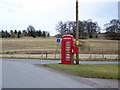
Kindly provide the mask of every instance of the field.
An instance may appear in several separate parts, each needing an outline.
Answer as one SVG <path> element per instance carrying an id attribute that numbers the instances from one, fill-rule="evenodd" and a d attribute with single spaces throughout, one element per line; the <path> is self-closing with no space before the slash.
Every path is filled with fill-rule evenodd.
<path id="1" fill-rule="evenodd" d="M 42 50 L 55 49 L 56 47 L 56 38 L 52 37 L 53 38 L 24 38 L 16 39 L 18 38 L 12 39 L 2 39 L 2 51 L 15 51 L 30 50 Z M 80 42 L 84 42 L 90 46 L 93 50 L 102 50 L 100 49 L 106 50 L 110 50 L 108 51 L 113 50 L 118 50 L 118 40 L 99 40 L 95 39 L 97 40 L 91 39 L 87 39 L 89 40 L 80 40 Z"/>
<path id="2" fill-rule="evenodd" d="M 32 50 L 46 50 L 55 48 L 56 42 L 55 43 L 55 38 L 22 38 L 18 39 L 17 38 L 13 39 L 2 39 L 2 51 L 17 51 Z"/>
<path id="3" fill-rule="evenodd" d="M 6 38 L 1 39 L 2 43 L 1 45 L 2 45 L 1 55 L 0 56 L 3 57 L 8 57 L 25 58 L 54 58 L 55 56 L 56 47 L 57 43 L 56 44 L 56 39 L 55 37 L 45 38 L 31 38 L 28 37 L 24 38 L 14 38 L 4 39 Z M 87 58 L 91 57 L 96 59 L 97 58 L 104 58 L 108 57 L 106 58 L 112 57 L 109 59 L 117 59 L 118 57 L 118 41 L 116 40 L 108 40 L 92 39 L 88 39 L 86 40 L 80 40 L 80 44 L 81 42 L 82 46 L 80 46 L 80 57 L 83 58 Z M 60 58 L 60 44 L 59 46 L 59 50 L 57 52 L 57 56 L 55 57 Z M 47 55 L 46 57 L 46 53 L 47 51 Z"/>

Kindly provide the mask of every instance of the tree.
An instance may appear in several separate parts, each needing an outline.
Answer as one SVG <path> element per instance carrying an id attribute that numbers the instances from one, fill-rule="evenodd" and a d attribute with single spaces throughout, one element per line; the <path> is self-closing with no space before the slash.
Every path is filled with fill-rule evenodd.
<path id="1" fill-rule="evenodd" d="M 15 30 L 14 33 L 17 34 L 17 30 Z"/>
<path id="2" fill-rule="evenodd" d="M 17 38 L 20 38 L 21 34 L 21 31 L 18 31 L 17 36 Z"/>
<path id="3" fill-rule="evenodd" d="M 46 36 L 49 37 L 50 37 L 50 33 L 46 31 Z"/>
<path id="4" fill-rule="evenodd" d="M 35 38 L 36 37 L 35 28 L 31 25 L 29 25 L 27 29 L 28 33 L 28 35 L 34 37 Z"/>
<path id="5" fill-rule="evenodd" d="M 29 36 L 35 38 L 37 37 L 35 36 L 40 37 L 44 37 L 48 36 L 49 38 L 50 35 L 51 34 L 46 31 L 36 30 L 35 29 L 32 25 L 31 25 L 27 27 L 27 29 L 22 31 L 22 33 L 19 29 L 19 31 L 15 30 L 16 31 L 10 30 L 10 31 L 9 33 L 6 29 L 6 31 L 2 30 L 0 32 L 0 37 L 2 38 L 6 38 L 10 37 L 14 38 L 15 37 L 20 38 L 22 36 Z"/>
<path id="6" fill-rule="evenodd" d="M 67 29 L 66 29 L 68 33 L 66 34 L 74 35 L 75 34 L 75 30 L 76 24 L 74 21 L 68 21 L 66 22 L 67 24 Z"/>
<path id="7" fill-rule="evenodd" d="M 42 34 L 41 30 L 37 30 L 36 32 L 36 36 L 41 37 L 42 35 Z"/>
<path id="8" fill-rule="evenodd" d="M 90 20 L 87 20 L 87 26 L 86 27 L 88 31 L 89 37 L 89 38 L 93 38 L 97 36 L 96 35 L 99 31 L 100 33 L 100 28 L 97 23 L 98 22 L 92 22 L 91 18 Z"/>
<path id="9" fill-rule="evenodd" d="M 32 34 L 33 38 L 36 38 L 36 31 L 34 31 L 36 30 L 32 31 Z"/>
<path id="10" fill-rule="evenodd" d="M 44 31 L 43 30 L 42 35 L 45 39 L 46 35 L 46 32 Z"/>
<path id="11" fill-rule="evenodd" d="M 120 39 L 120 20 L 116 19 L 112 19 L 110 22 L 104 25 L 106 32 L 106 37 L 109 39 Z"/>
<path id="12" fill-rule="evenodd" d="M 101 28 L 98 26 L 97 22 L 92 22 L 91 18 L 90 20 L 84 21 L 79 21 L 79 38 L 83 38 L 82 39 L 89 37 L 90 38 L 96 38 L 98 31 L 99 33 Z M 73 35 L 75 38 L 76 32 L 76 25 L 75 21 L 70 21 L 64 22 L 60 21 L 56 26 L 56 30 L 60 33 L 58 34 L 59 36 L 62 35 L 60 36 L 67 34 Z"/>
<path id="13" fill-rule="evenodd" d="M 62 35 L 66 34 L 67 30 L 67 28 L 66 30 L 67 24 L 61 21 L 56 25 L 56 30 Z"/>
<path id="14" fill-rule="evenodd" d="M 81 22 L 83 21 L 79 21 L 79 38 L 83 39 L 87 38 L 87 31 L 85 31 L 89 29 L 85 29 L 88 27 L 86 27 L 87 25 L 86 21 Z"/>
<path id="15" fill-rule="evenodd" d="M 5 37 L 5 33 L 2 29 L 1 35 L 3 39 Z"/>
<path id="16" fill-rule="evenodd" d="M 13 30 L 10 31 L 10 35 L 13 39 L 15 36 L 15 32 L 14 34 Z"/>
<path id="17" fill-rule="evenodd" d="M 22 33 L 23 36 L 28 36 L 28 34 L 26 30 L 23 30 Z"/>
<path id="18" fill-rule="evenodd" d="M 59 37 L 60 36 L 67 34 L 74 35 L 75 37 L 75 22 L 74 21 L 70 21 L 64 22 L 61 21 L 57 23 L 59 24 L 56 25 L 56 29 L 59 33 Z"/>
<path id="19" fill-rule="evenodd" d="M 48 33 L 47 36 L 50 37 L 50 33 Z"/>
<path id="20" fill-rule="evenodd" d="M 10 37 L 10 35 L 7 31 L 7 29 L 4 34 L 5 38 L 6 38 Z"/>
<path id="21" fill-rule="evenodd" d="M 5 31 L 2 30 L 0 33 L 0 37 L 2 38 L 6 38 L 10 37 L 10 35 L 7 30 Z"/>
<path id="22" fill-rule="evenodd" d="M 42 35 L 42 33 L 40 29 L 39 31 L 39 37 L 43 36 Z"/>
<path id="23" fill-rule="evenodd" d="M 2 39 L 2 31 L 0 31 L 0 36 Z"/>

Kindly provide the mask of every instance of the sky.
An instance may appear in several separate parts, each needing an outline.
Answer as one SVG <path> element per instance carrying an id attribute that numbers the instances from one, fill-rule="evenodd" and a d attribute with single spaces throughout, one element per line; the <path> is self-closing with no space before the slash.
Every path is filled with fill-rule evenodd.
<path id="1" fill-rule="evenodd" d="M 76 0 L 0 0 L 0 30 L 26 30 L 29 25 L 33 25 L 34 26 L 36 30 L 48 31 L 52 36 L 58 33 L 56 30 L 56 23 L 57 25 L 59 21 L 64 21 L 62 22 L 69 21 L 75 21 L 76 18 L 75 9 Z M 79 20 L 83 21 L 84 20 L 92 19 L 94 23 L 95 22 L 98 22 L 99 26 L 103 29 L 104 27 L 104 24 L 109 23 L 110 20 L 114 19 L 118 19 L 118 1 L 120 0 L 78 0 L 79 2 Z M 104 32 L 103 30 L 102 31 Z"/>
<path id="2" fill-rule="evenodd" d="M 119 0 L 118 9 L 118 18 L 120 21 L 120 2 Z"/>

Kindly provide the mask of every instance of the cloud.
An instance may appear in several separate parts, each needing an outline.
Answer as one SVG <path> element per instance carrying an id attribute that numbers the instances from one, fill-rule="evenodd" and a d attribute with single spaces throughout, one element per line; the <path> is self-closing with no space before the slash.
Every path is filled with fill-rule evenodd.
<path id="1" fill-rule="evenodd" d="M 118 2 L 120 0 L 78 0 L 81 2 Z"/>
<path id="2" fill-rule="evenodd" d="M 14 29 L 22 30 L 27 28 L 27 26 L 32 24 L 36 29 L 46 30 L 50 32 L 53 36 L 56 33 L 55 28 L 55 26 L 60 20 L 65 21 L 71 20 L 72 21 L 74 20 L 75 22 L 75 0 L 0 0 L 0 30 L 3 29 L 9 29 L 7 30 Z M 117 16 L 117 2 L 118 0 L 79 0 L 79 19 L 82 20 L 93 19 L 94 21 L 98 21 L 101 25 L 102 27 L 102 23 L 107 23 L 104 21 L 107 21 L 113 18 L 116 18 Z"/>

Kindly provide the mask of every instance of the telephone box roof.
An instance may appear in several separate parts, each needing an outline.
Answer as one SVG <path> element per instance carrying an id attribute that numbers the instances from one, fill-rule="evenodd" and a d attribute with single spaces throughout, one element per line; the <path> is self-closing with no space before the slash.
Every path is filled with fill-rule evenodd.
<path id="1" fill-rule="evenodd" d="M 62 38 L 65 37 L 72 37 L 73 39 L 73 35 L 63 35 Z"/>

